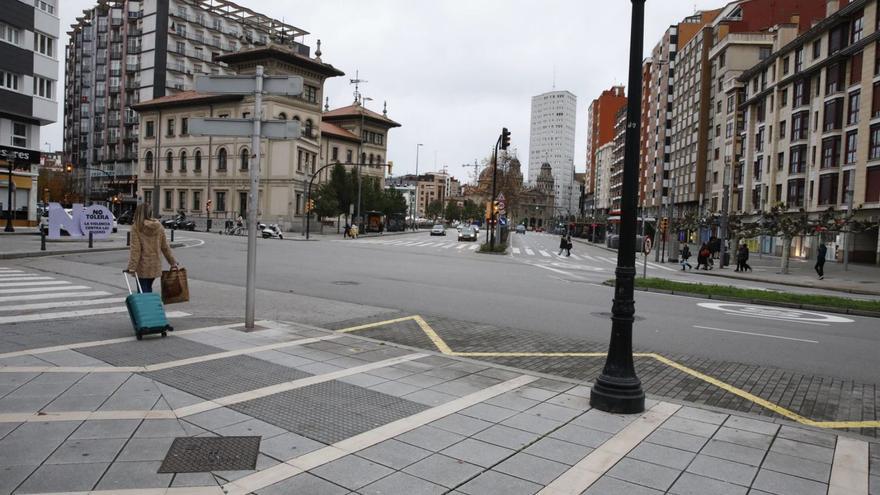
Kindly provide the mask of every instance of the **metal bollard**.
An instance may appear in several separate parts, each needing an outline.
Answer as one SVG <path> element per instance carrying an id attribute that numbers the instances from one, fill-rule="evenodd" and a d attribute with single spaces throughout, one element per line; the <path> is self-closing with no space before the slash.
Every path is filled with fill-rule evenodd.
<path id="1" fill-rule="evenodd" d="M 171 229 L 171 242 L 174 242 L 174 237 L 175 229 Z"/>
<path id="2" fill-rule="evenodd" d="M 207 221 L 206 233 L 211 231 L 212 223 L 212 219 L 208 218 Z"/>
<path id="3" fill-rule="evenodd" d="M 46 243 L 45 230 L 41 225 L 40 229 L 41 241 L 41 251 L 46 251 Z"/>
<path id="4" fill-rule="evenodd" d="M 89 244 L 88 246 L 90 249 L 93 248 L 93 233 L 91 232 L 89 232 L 89 239 L 88 237 Z"/>
<path id="5" fill-rule="evenodd" d="M 126 233 L 126 246 L 130 246 L 131 244 L 131 232 L 129 231 L 127 232 Z"/>

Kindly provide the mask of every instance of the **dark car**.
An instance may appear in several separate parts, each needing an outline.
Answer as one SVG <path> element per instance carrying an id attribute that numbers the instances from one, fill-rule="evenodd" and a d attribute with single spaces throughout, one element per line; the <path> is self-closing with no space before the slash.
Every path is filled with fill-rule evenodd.
<path id="1" fill-rule="evenodd" d="M 477 231 L 471 226 L 466 226 L 461 229 L 458 235 L 458 241 L 477 241 Z"/>

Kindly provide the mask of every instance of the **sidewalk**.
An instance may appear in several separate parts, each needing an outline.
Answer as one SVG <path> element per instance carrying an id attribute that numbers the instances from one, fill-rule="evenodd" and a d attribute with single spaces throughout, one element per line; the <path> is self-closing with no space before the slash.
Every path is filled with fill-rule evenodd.
<path id="1" fill-rule="evenodd" d="M 424 493 L 586 495 L 696 494 L 875 495 L 880 489 L 880 446 L 866 438 L 798 426 L 789 422 L 649 399 L 645 414 L 622 416 L 590 410 L 588 384 L 386 343 L 350 334 L 296 324 L 263 321 L 255 332 L 242 333 L 240 323 L 180 329 L 165 339 L 136 340 L 128 335 L 101 341 L 49 347 L 41 340 L 20 336 L 25 350 L 0 354 L 0 493 L 86 492 L 111 495 L 131 488 L 133 494 L 420 494 Z"/>
<path id="2" fill-rule="evenodd" d="M 742 273 L 734 272 L 735 264 L 731 258 L 733 264 L 723 269 L 718 269 L 718 260 L 715 260 L 715 269 L 708 271 L 694 270 L 690 273 L 712 277 L 720 277 L 800 287 L 822 289 L 855 294 L 880 295 L 880 266 L 864 264 L 849 264 L 849 270 L 845 271 L 842 262 L 828 261 L 825 265 L 825 279 L 819 280 L 813 268 L 816 260 L 805 260 L 798 258 L 790 258 L 789 274 L 781 274 L 781 257 L 751 253 L 748 262 L 754 271 Z M 584 239 L 574 239 L 580 243 L 616 253 L 617 250 L 608 248 L 600 243 L 594 244 Z M 649 254 L 649 261 L 653 261 L 653 256 Z M 694 257 L 691 264 L 695 265 Z"/>
<path id="3" fill-rule="evenodd" d="M 59 240 L 46 239 L 46 251 L 41 251 L 41 240 L 37 229 L 29 233 L 23 233 L 7 234 L 0 236 L 0 260 L 46 256 L 78 254 L 113 251 L 124 251 L 130 249 L 127 245 L 126 231 L 121 230 L 105 239 L 94 239 L 92 248 L 88 248 L 88 239 L 72 239 L 66 236 Z M 180 247 L 185 245 L 179 241 L 170 243 L 172 247 Z"/>

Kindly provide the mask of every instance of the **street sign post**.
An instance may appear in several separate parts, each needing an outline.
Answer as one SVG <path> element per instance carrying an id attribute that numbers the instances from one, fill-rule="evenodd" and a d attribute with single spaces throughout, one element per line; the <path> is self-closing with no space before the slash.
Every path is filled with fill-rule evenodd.
<path id="1" fill-rule="evenodd" d="M 643 278 L 646 278 L 647 262 L 648 256 L 652 249 L 652 241 L 650 237 L 644 237 L 643 246 L 644 255 L 643 270 Z"/>
<path id="2" fill-rule="evenodd" d="M 297 139 L 301 136 L 298 121 L 262 121 L 262 94 L 271 94 L 287 96 L 295 96 L 302 93 L 303 79 L 299 76 L 263 76 L 263 66 L 257 65 L 255 76 L 200 76 L 196 78 L 195 87 L 196 91 L 208 93 L 254 95 L 254 110 L 252 119 L 190 119 L 189 126 L 190 133 L 195 135 L 252 137 L 253 164 L 249 171 L 250 186 L 247 217 L 248 228 L 247 275 L 245 329 L 254 329 L 255 311 L 256 243 L 261 151 L 260 153 L 260 139 Z"/>

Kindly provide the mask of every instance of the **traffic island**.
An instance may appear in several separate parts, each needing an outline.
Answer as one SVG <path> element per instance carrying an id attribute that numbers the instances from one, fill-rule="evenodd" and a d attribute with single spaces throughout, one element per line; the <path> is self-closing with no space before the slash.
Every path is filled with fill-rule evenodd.
<path id="1" fill-rule="evenodd" d="M 477 253 L 502 255 L 506 254 L 507 246 L 506 244 L 497 244 L 493 247 L 488 243 L 483 243 L 477 251 Z"/>
<path id="2" fill-rule="evenodd" d="M 880 317 L 880 300 L 862 300 L 831 296 L 791 293 L 708 284 L 680 282 L 657 278 L 637 278 L 634 285 L 637 290 L 711 299 L 790 308 L 838 313 L 872 317 Z M 613 286 L 615 280 L 608 280 L 603 284 Z"/>

